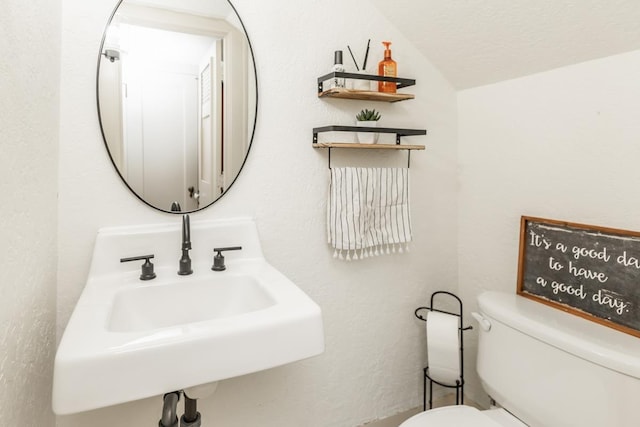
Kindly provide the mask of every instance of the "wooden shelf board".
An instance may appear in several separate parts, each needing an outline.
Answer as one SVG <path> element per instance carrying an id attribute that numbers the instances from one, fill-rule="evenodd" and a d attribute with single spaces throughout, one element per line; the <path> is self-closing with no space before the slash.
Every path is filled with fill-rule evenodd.
<path id="1" fill-rule="evenodd" d="M 399 150 L 425 150 L 425 145 L 395 144 L 367 144 L 343 142 L 325 142 L 323 143 L 316 143 L 312 144 L 314 148 L 337 148 L 360 149 L 376 149 Z"/>
<path id="2" fill-rule="evenodd" d="M 325 97 L 329 98 L 352 99 L 373 101 L 396 102 L 415 98 L 415 95 L 411 94 L 397 93 L 393 94 L 374 91 L 365 91 L 341 88 L 333 88 L 319 93 L 318 97 L 322 98 Z"/>

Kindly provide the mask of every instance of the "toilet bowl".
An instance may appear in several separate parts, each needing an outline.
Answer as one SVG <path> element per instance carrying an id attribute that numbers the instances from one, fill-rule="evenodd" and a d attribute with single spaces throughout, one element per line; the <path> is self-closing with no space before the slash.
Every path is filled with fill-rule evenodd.
<path id="1" fill-rule="evenodd" d="M 461 405 L 459 406 L 448 406 L 430 410 L 416 415 L 402 423 L 400 427 L 507 427 L 526 427 L 526 425 L 503 409 L 493 409 L 481 411 L 471 406 Z"/>
<path id="2" fill-rule="evenodd" d="M 479 321 L 477 372 L 484 389 L 501 408 L 482 411 L 465 405 L 438 408 L 421 413 L 403 422 L 399 427 L 524 427 L 528 426 L 599 427 L 603 426 L 638 427 L 637 397 L 640 393 L 640 343 L 638 338 L 510 293 L 486 292 L 477 297 L 480 314 L 473 314 Z"/>

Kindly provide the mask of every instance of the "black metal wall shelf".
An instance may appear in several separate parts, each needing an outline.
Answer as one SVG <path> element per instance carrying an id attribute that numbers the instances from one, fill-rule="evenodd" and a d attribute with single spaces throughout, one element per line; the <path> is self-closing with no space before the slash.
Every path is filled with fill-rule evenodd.
<path id="1" fill-rule="evenodd" d="M 394 128 L 372 127 L 349 126 L 331 125 L 330 126 L 318 127 L 313 129 L 313 138 L 312 142 L 317 145 L 318 141 L 318 133 L 327 132 L 364 132 L 385 133 L 396 134 L 396 146 L 399 146 L 398 149 L 406 149 L 401 144 L 401 137 L 408 136 L 426 135 L 427 131 L 423 129 L 410 129 Z M 382 144 L 375 144 L 381 147 Z"/>
<path id="2" fill-rule="evenodd" d="M 394 144 L 381 144 L 359 143 L 337 142 L 328 142 L 326 143 L 317 143 L 313 144 L 313 148 L 321 148 L 330 149 L 334 148 L 347 149 L 366 149 L 389 150 L 425 150 L 425 145 L 402 144 L 398 145 Z"/>
<path id="3" fill-rule="evenodd" d="M 331 125 L 313 128 L 313 147 L 328 149 L 328 156 L 329 168 L 331 168 L 331 152 L 332 148 L 349 149 L 407 150 L 407 168 L 410 164 L 410 155 L 412 150 L 425 150 L 425 145 L 417 145 L 401 144 L 401 138 L 408 136 L 426 135 L 427 131 L 423 129 L 415 129 L 372 127 Z M 415 85 L 416 81 L 411 79 L 345 72 L 332 72 L 317 78 L 317 89 L 319 98 L 338 98 L 356 100 L 394 102 L 416 98 L 413 94 L 399 93 L 387 93 L 374 91 L 340 88 L 331 88 L 324 90 L 324 83 L 331 79 L 338 78 L 384 82 L 395 82 L 397 89 Z M 395 144 L 363 144 L 352 142 L 318 142 L 318 134 L 324 132 L 362 132 L 395 134 Z"/>
<path id="4" fill-rule="evenodd" d="M 322 83 L 333 78 L 340 78 L 362 80 L 393 82 L 397 83 L 397 87 L 398 89 L 417 84 L 416 83 L 415 79 L 411 79 L 364 74 L 343 72 L 332 72 L 318 78 L 318 93 L 322 92 Z"/>
<path id="5" fill-rule="evenodd" d="M 415 98 L 414 94 L 394 93 L 388 93 L 341 88 L 331 88 L 323 91 L 323 83 L 334 78 L 341 78 L 357 80 L 379 81 L 386 82 L 395 82 L 398 89 L 415 85 L 416 83 L 415 79 L 411 79 L 364 74 L 357 73 L 337 72 L 332 72 L 318 78 L 317 83 L 318 97 L 366 100 L 373 101 L 396 102 Z"/>

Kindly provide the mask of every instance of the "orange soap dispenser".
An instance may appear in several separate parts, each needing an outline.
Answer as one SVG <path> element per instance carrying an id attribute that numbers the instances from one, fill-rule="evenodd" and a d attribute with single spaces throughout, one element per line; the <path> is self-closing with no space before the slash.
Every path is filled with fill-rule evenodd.
<path id="1" fill-rule="evenodd" d="M 397 77 L 397 64 L 391 57 L 391 52 L 390 48 L 391 42 L 384 41 L 382 42 L 385 47 L 384 54 L 384 59 L 379 62 L 378 69 L 378 76 Z M 378 91 L 386 93 L 396 93 L 397 86 L 395 82 L 387 82 L 379 81 L 378 84 Z"/>

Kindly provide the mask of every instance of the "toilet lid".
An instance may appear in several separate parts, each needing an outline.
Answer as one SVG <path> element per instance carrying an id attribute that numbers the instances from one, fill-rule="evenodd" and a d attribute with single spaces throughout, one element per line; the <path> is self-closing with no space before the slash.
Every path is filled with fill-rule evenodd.
<path id="1" fill-rule="evenodd" d="M 423 412 L 410 418 L 399 426 L 402 427 L 436 427 L 440 426 L 473 427 L 500 427 L 500 425 L 484 414 L 479 410 L 473 407 L 462 405 L 457 406 L 451 406 L 443 407 Z"/>

